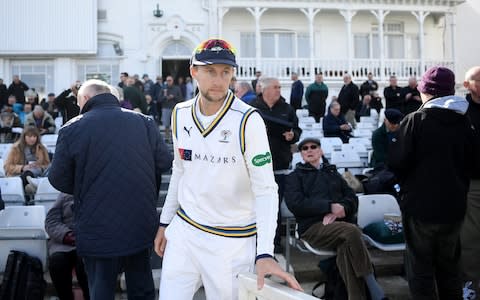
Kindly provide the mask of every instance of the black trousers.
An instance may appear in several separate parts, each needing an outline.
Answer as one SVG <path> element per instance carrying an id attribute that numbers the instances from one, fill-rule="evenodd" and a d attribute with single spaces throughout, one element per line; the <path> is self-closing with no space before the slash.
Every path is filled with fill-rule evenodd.
<path id="1" fill-rule="evenodd" d="M 68 252 L 57 252 L 49 256 L 49 270 L 53 284 L 60 300 L 73 300 L 74 296 L 72 290 L 72 270 L 75 269 L 75 271 L 78 283 L 82 290 L 85 300 L 89 300 L 89 294 L 87 278 L 82 260 L 77 255 L 75 250 Z"/>
<path id="2" fill-rule="evenodd" d="M 155 291 L 150 262 L 150 249 L 148 248 L 131 255 L 118 257 L 83 257 L 88 276 L 88 282 L 91 300 L 114 300 L 118 273 L 122 270 L 125 271 L 125 276 L 127 288 L 128 300 L 155 300 Z"/>
<path id="3" fill-rule="evenodd" d="M 274 245 L 279 248 L 281 249 L 282 245 L 281 246 L 282 218 L 280 208 L 284 195 L 285 185 L 286 175 L 282 174 L 276 174 L 274 175 L 275 179 L 276 184 L 277 182 L 278 188 L 278 197 L 279 199 L 278 204 L 278 208 L 277 225 L 276 232 L 274 240 Z"/>
<path id="4" fill-rule="evenodd" d="M 419 299 L 462 300 L 462 282 L 460 274 L 460 229 L 463 222 L 458 222 L 451 224 L 434 224 L 422 222 L 411 217 L 404 217 L 403 224 L 407 248 L 405 261 L 407 276 L 411 295 L 414 300 Z"/>

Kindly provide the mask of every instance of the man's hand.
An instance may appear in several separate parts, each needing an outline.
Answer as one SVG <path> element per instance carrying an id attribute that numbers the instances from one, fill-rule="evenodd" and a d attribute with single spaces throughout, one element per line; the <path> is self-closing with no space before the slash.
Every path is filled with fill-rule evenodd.
<path id="1" fill-rule="evenodd" d="M 329 213 L 325 215 L 322 222 L 324 224 L 322 225 L 327 225 L 332 223 L 336 220 L 337 216 L 336 215 L 332 213 Z"/>
<path id="2" fill-rule="evenodd" d="M 335 215 L 338 219 L 346 217 L 345 216 L 345 211 L 343 205 L 336 203 L 332 203 L 331 206 L 331 213 Z"/>
<path id="3" fill-rule="evenodd" d="M 284 137 L 286 141 L 290 141 L 294 138 L 294 134 L 293 130 L 289 130 L 291 131 L 287 131 L 282 134 Z"/>
<path id="4" fill-rule="evenodd" d="M 156 253 L 161 257 L 163 257 L 167 241 L 165 237 L 165 231 L 166 227 L 162 226 L 160 226 L 157 232 L 154 242 L 154 248 Z"/>
<path id="5" fill-rule="evenodd" d="M 257 281 L 257 287 L 259 290 L 263 288 L 264 284 L 264 277 L 267 275 L 274 275 L 286 281 L 289 287 L 299 291 L 303 291 L 303 290 L 298 282 L 295 277 L 288 273 L 282 270 L 278 264 L 273 258 L 268 257 L 266 258 L 262 258 L 258 259 L 256 263 Z"/>
<path id="6" fill-rule="evenodd" d="M 343 130 L 350 130 L 350 128 L 351 130 L 350 125 L 346 124 L 342 124 L 341 126 L 340 124 L 340 129 Z"/>

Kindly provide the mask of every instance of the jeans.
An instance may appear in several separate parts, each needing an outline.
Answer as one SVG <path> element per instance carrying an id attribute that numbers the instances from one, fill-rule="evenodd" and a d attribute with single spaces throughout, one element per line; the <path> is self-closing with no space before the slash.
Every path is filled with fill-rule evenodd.
<path id="1" fill-rule="evenodd" d="M 127 256 L 117 257 L 84 257 L 85 267 L 87 271 L 90 294 L 90 299 L 95 300 L 115 300 L 115 290 L 117 282 L 117 277 L 121 270 L 125 270 L 128 300 L 153 300 L 155 297 L 154 285 L 150 263 L 150 249 L 148 248 L 138 252 Z"/>

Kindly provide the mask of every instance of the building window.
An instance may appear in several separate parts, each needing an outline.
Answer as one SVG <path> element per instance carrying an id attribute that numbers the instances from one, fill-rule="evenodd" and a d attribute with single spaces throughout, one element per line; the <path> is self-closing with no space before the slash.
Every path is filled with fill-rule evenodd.
<path id="1" fill-rule="evenodd" d="M 261 56 L 265 58 L 293 58 L 297 57 L 302 58 L 307 58 L 310 56 L 309 37 L 308 33 L 283 32 L 273 31 L 266 31 L 261 33 Z M 250 32 L 246 33 L 240 33 L 240 57 L 255 57 L 255 34 Z"/>
<path id="2" fill-rule="evenodd" d="M 251 32 L 244 32 L 240 33 L 240 47 L 239 56 L 247 58 L 252 58 L 256 56 L 255 53 L 255 34 Z"/>
<path id="3" fill-rule="evenodd" d="M 354 57 L 357 58 L 361 59 L 370 58 L 371 54 L 370 53 L 370 35 L 368 34 L 355 34 L 354 37 Z"/>
<path id="4" fill-rule="evenodd" d="M 19 75 L 20 79 L 28 85 L 31 89 L 35 89 L 41 96 L 54 91 L 54 68 L 52 62 L 12 62 L 11 67 L 11 75 Z"/>
<path id="5" fill-rule="evenodd" d="M 118 81 L 119 75 L 119 66 L 117 62 L 81 62 L 77 64 L 77 74 L 78 80 L 83 81 L 81 82 L 91 79 L 97 79 L 102 80 L 110 84 L 114 84 Z"/>

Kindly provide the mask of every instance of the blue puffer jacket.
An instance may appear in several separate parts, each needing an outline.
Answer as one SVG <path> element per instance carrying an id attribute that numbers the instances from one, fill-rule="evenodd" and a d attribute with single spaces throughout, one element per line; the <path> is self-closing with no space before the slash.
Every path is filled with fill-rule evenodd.
<path id="1" fill-rule="evenodd" d="M 121 109 L 116 98 L 110 94 L 100 94 L 90 99 L 84 107 L 80 115 L 68 122 L 60 131 L 55 153 L 48 178 L 54 187 L 63 192 L 74 195 L 75 228 L 77 251 L 79 255 L 100 257 L 123 256 L 135 253 L 152 245 L 159 223 L 156 211 L 156 206 L 162 173 L 170 169 L 172 159 L 154 121 L 139 113 Z"/>

